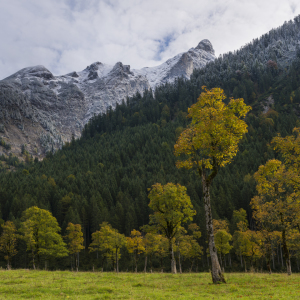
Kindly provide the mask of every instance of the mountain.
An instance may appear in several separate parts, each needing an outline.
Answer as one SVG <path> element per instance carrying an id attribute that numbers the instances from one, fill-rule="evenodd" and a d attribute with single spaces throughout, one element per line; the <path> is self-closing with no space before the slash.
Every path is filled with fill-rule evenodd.
<path id="1" fill-rule="evenodd" d="M 258 79 L 266 72 L 266 69 L 275 71 L 288 69 L 297 56 L 300 57 L 300 15 L 291 20 L 286 22 L 281 26 L 275 29 L 273 29 L 259 38 L 254 39 L 240 49 L 220 55 L 216 60 L 207 64 L 204 68 L 196 70 L 193 75 L 196 78 L 199 85 L 206 85 L 208 81 L 211 87 L 218 86 L 226 81 L 230 82 L 233 79 L 239 79 L 243 74 Z M 238 97 L 243 97 L 244 93 Z M 234 97 L 239 95 L 233 94 Z"/>
<path id="2" fill-rule="evenodd" d="M 215 59 L 214 50 L 209 40 L 203 40 L 197 46 L 184 53 L 179 54 L 159 66 L 137 70 L 131 70 L 129 65 L 118 62 L 113 66 L 98 62 L 92 64 L 82 71 L 74 72 L 61 76 L 55 76 L 43 66 L 38 66 L 25 68 L 0 81 L 0 128 L 2 139 L 6 144 L 10 144 L 12 153 L 19 154 L 21 148 L 36 156 L 42 156 L 47 152 L 61 147 L 63 143 L 70 140 L 72 136 L 79 137 L 84 126 L 92 116 L 103 113 L 110 107 L 115 108 L 117 104 L 138 93 L 143 94 L 146 89 L 154 91 L 157 86 L 166 83 L 172 83 L 178 77 L 189 79 L 194 69 L 203 67 L 209 62 Z"/>
<path id="3" fill-rule="evenodd" d="M 45 160 L 25 163 L 19 162 L 16 158 L 0 156 L 0 160 L 10 166 L 16 168 L 16 172 L 7 172 L 4 164 L 0 164 L 0 218 L 20 224 L 23 211 L 32 206 L 49 210 L 57 219 L 65 236 L 67 223 L 81 224 L 86 248 L 90 245 L 92 233 L 99 229 L 99 223 L 109 222 L 112 226 L 128 236 L 133 229 L 138 229 L 149 222 L 148 189 L 157 182 L 164 184 L 171 182 L 186 186 L 188 194 L 197 213 L 194 218 L 202 233 L 200 242 L 204 253 L 202 263 L 198 267 L 209 270 L 205 256 L 207 244 L 204 209 L 201 181 L 195 172 L 176 168 L 175 164 L 177 159 L 174 155 L 174 145 L 179 135 L 188 125 L 187 110 L 196 100 L 202 90 L 201 85 L 209 87 L 219 86 L 225 90 L 228 97 L 243 97 L 247 105 L 251 105 L 252 109 L 245 119 L 248 126 L 248 132 L 239 144 L 239 151 L 231 163 L 220 169 L 212 184 L 211 191 L 212 214 L 214 219 L 225 219 L 229 221 L 231 230 L 234 224 L 233 210 L 246 209 L 250 228 L 255 230 L 255 222 L 252 218 L 250 200 L 256 193 L 256 183 L 252 175 L 269 159 L 280 158 L 270 143 L 273 137 L 291 135 L 295 126 L 300 127 L 300 80 L 299 23 L 295 20 L 253 41 L 238 51 L 221 56 L 201 69 L 195 69 L 190 80 L 178 79 L 174 83 L 157 86 L 154 93 L 145 89 L 144 95 L 137 94 L 114 109 L 109 109 L 106 113 L 93 117 L 84 127 L 81 138 L 65 144 L 62 149 L 53 154 L 49 152 Z M 14 260 L 14 267 L 27 268 L 28 257 L 24 243 L 19 243 L 19 251 Z M 82 269 L 90 270 L 96 262 L 95 254 L 83 250 L 80 255 Z M 69 258 L 52 261 L 52 268 L 69 269 Z M 131 259 L 124 250 L 121 261 L 123 270 L 129 269 Z M 232 251 L 232 271 L 240 271 L 239 258 Z M 275 43 L 283 45 L 274 55 L 272 48 Z M 257 260 L 255 268 L 261 268 L 262 260 Z M 36 72 L 44 73 L 46 77 L 51 76 L 42 69 Z M 282 267 L 278 262 L 275 270 L 280 271 Z M 280 254 L 280 248 L 273 253 Z M 293 265 L 297 266 L 295 255 Z M 23 102 L 19 96 L 19 106 Z"/>
<path id="4" fill-rule="evenodd" d="M 85 242 L 86 250 L 91 241 L 91 234 L 99 229 L 99 224 L 105 221 L 128 236 L 133 229 L 138 229 L 149 222 L 148 192 L 152 185 L 158 182 L 164 184 L 171 182 L 186 186 L 188 194 L 197 213 L 194 218 L 202 233 L 201 242 L 204 255 L 203 263 L 207 264 L 205 255 L 207 244 L 207 240 L 201 182 L 196 172 L 176 168 L 175 164 L 177 159 L 174 155 L 174 145 L 179 135 L 188 124 L 187 110 L 195 101 L 202 87 L 198 85 L 201 78 L 193 75 L 191 80 L 177 80 L 172 84 L 167 84 L 156 88 L 154 95 L 151 91 L 145 91 L 143 95 L 136 95 L 129 100 L 104 114 L 92 118 L 85 126 L 81 138 L 66 144 L 53 155 L 50 151 L 45 160 L 31 162 L 27 164 L 21 163 L 11 157 L 5 162 L 18 169 L 14 172 L 7 172 L 0 164 L 0 218 L 20 224 L 23 211 L 32 206 L 49 210 L 57 219 L 62 229 L 62 235 L 66 235 L 67 223 L 81 224 Z M 248 132 L 239 145 L 239 151 L 231 163 L 220 169 L 212 184 L 211 191 L 212 214 L 214 219 L 226 219 L 234 225 L 233 211 L 242 208 L 247 211 L 250 228 L 254 229 L 254 222 L 251 216 L 250 200 L 255 194 L 255 181 L 252 174 L 269 159 L 277 157 L 270 143 L 271 139 L 279 133 L 283 136 L 291 134 L 294 127 L 300 126 L 299 117 L 295 114 L 299 111 L 300 97 L 300 58 L 296 59 L 287 70 L 279 68 L 275 71 L 266 67 L 262 76 L 255 76 L 261 67 L 254 68 L 252 76 L 246 73 L 238 74 L 228 82 L 219 82 L 219 86 L 227 89 L 229 98 L 237 90 L 249 89 L 249 94 L 255 93 L 258 99 L 251 103 L 253 108 L 245 120 L 248 125 Z M 19 243 L 20 247 L 18 253 L 14 259 L 14 267 L 25 268 L 29 260 L 24 243 Z M 81 251 L 81 268 L 89 271 L 96 262 L 96 255 L 88 251 Z M 51 261 L 52 268 L 67 269 L 70 262 L 69 258 Z M 267 99 L 272 95 L 274 102 L 266 113 L 259 109 L 262 99 Z M 121 262 L 122 270 L 130 269 L 131 258 L 123 251 Z M 232 251 L 232 270 L 239 271 L 239 258 Z M 262 262 L 258 259 L 256 267 L 261 267 Z M 207 86 L 213 85 L 210 81 L 204 81 Z M 0 259 L 0 266 L 5 267 L 4 261 Z M 282 270 L 279 263 L 276 270 Z M 291 103 L 290 95 L 294 95 Z M 210 267 L 206 265 L 205 271 Z"/>

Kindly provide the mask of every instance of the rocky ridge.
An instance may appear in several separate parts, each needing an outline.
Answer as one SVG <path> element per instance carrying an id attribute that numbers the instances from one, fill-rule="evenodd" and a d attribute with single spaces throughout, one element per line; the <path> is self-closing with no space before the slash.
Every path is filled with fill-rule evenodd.
<path id="1" fill-rule="evenodd" d="M 189 79 L 194 69 L 203 67 L 209 62 L 215 59 L 214 50 L 209 40 L 203 40 L 197 46 L 184 53 L 179 54 L 159 66 L 137 70 L 131 70 L 129 66 L 118 62 L 113 66 L 97 62 L 93 63 L 81 72 L 74 72 L 61 76 L 55 76 L 43 66 L 38 66 L 25 68 L 0 81 L 0 135 L 1 139 L 12 146 L 10 152 L 19 155 L 24 148 L 32 155 L 41 157 L 47 152 L 61 147 L 63 143 L 70 140 L 72 136 L 79 137 L 83 127 L 92 116 L 106 111 L 110 106 L 114 108 L 118 102 L 119 103 L 138 92 L 142 94 L 145 90 L 154 89 L 159 85 L 168 82 L 172 82 L 179 77 Z M 0 154 L 7 151 L 2 147 Z"/>

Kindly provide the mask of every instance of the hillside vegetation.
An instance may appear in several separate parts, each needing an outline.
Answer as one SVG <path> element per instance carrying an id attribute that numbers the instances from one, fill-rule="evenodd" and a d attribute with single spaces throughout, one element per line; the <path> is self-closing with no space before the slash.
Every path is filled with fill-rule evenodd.
<path id="1" fill-rule="evenodd" d="M 193 219 L 202 233 L 199 243 L 203 248 L 203 254 L 199 269 L 208 270 L 206 251 L 206 235 L 201 183 L 196 173 L 175 168 L 174 145 L 179 135 L 189 123 L 186 110 L 198 99 L 204 85 L 210 88 L 217 86 L 223 88 L 227 96 L 226 102 L 232 97 L 242 97 L 247 105 L 252 105 L 252 110 L 245 119 L 248 126 L 248 132 L 239 145 L 239 152 L 231 164 L 220 170 L 212 185 L 211 191 L 213 219 L 218 220 L 227 220 L 232 235 L 236 227 L 232 212 L 244 209 L 247 213 L 247 226 L 251 229 L 255 229 L 255 222 L 252 217 L 250 202 L 255 195 L 255 182 L 253 175 L 268 159 L 280 158 L 268 143 L 279 133 L 283 136 L 290 135 L 295 126 L 300 126 L 298 118 L 300 101 L 300 53 L 292 41 L 299 31 L 299 16 L 295 20 L 253 42 L 236 53 L 227 54 L 194 73 L 190 81 L 179 79 L 173 84 L 167 84 L 156 89 L 154 93 L 147 91 L 142 95 L 138 94 L 105 114 L 93 117 L 83 130 L 82 137 L 67 144 L 53 155 L 50 151 L 43 161 L 34 160 L 24 153 L 27 158 L 27 164 L 20 163 L 16 158 L 2 156 L 2 160 L 15 167 L 17 172 L 7 172 L 3 167 L 0 177 L 0 194 L 1 216 L 4 221 L 11 220 L 20 228 L 22 213 L 28 208 L 34 206 L 49 210 L 57 220 L 62 229 L 62 235 L 66 234 L 67 223 L 82 224 L 85 251 L 81 254 L 80 266 L 90 270 L 95 262 L 95 255 L 88 252 L 92 236 L 102 222 L 108 222 L 121 233 L 129 236 L 133 229 L 138 229 L 149 222 L 148 190 L 155 183 L 165 184 L 169 182 L 178 183 L 187 187 L 187 192 L 197 213 Z M 26 244 L 21 241 L 18 246 L 19 250 L 12 263 L 13 267 L 29 267 L 31 258 L 26 254 Z M 287 47 L 293 47 L 294 56 L 283 60 L 281 52 L 275 51 L 271 46 L 284 35 Z M 68 258 L 55 259 L 50 260 L 50 268 L 68 268 L 71 262 Z M 130 256 L 125 251 L 121 254 L 129 259 L 120 259 L 120 266 L 123 270 L 131 267 Z M 282 265 L 279 259 L 281 246 L 276 245 L 275 258 L 274 269 L 280 269 Z M 232 252 L 232 269 L 244 268 L 239 261 L 240 257 Z M 292 268 L 297 269 L 296 257 Z M 156 268 L 161 263 L 157 259 Z"/>

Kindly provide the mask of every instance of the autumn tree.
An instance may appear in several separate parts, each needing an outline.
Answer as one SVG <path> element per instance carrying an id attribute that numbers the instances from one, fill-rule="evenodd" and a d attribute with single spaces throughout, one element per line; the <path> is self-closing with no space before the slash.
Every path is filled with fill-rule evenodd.
<path id="1" fill-rule="evenodd" d="M 113 250 L 112 244 L 110 238 L 111 238 L 112 230 L 113 230 L 111 226 L 111 225 L 106 222 L 103 222 L 100 226 L 100 230 L 96 231 L 97 232 L 92 233 L 92 242 L 89 246 L 89 251 L 91 252 L 95 252 L 96 250 L 97 255 L 97 259 L 98 259 L 99 251 L 102 255 L 102 270 L 103 272 L 104 263 L 105 259 L 107 259 L 111 257 Z"/>
<path id="2" fill-rule="evenodd" d="M 11 268 L 11 258 L 17 254 L 16 246 L 17 242 L 17 239 L 16 228 L 13 222 L 9 221 L 6 221 L 5 223 L 1 225 L 3 231 L 0 237 L 0 250 L 3 254 L 4 252 L 4 257 L 7 261 L 7 269 L 10 270 Z"/>
<path id="3" fill-rule="evenodd" d="M 293 252 L 293 256 L 298 260 L 300 256 L 300 234 L 298 230 L 294 229 L 288 233 L 287 240 L 288 245 L 289 249 Z"/>
<path id="4" fill-rule="evenodd" d="M 154 212 L 150 217 L 150 224 L 152 224 L 156 227 L 158 231 L 165 235 L 168 240 L 169 246 L 169 251 L 171 263 L 171 269 L 172 273 L 177 273 L 176 267 L 176 263 L 174 255 L 174 249 L 173 249 L 175 237 L 181 229 L 183 224 L 191 220 L 194 215 L 196 214 L 191 203 L 190 197 L 186 193 L 186 188 L 178 184 L 169 183 L 164 185 L 157 183 L 150 189 L 149 197 L 150 201 L 149 206 Z"/>
<path id="5" fill-rule="evenodd" d="M 277 151 L 281 154 L 285 168 L 286 172 L 285 173 L 286 180 L 285 184 L 288 184 L 290 192 L 289 201 L 289 206 L 293 206 L 294 213 L 293 220 L 291 226 L 295 228 L 300 232 L 300 207 L 298 204 L 298 200 L 300 196 L 300 148 L 300 128 L 293 128 L 293 135 L 287 136 L 283 138 L 279 135 L 272 140 L 272 144 Z"/>
<path id="6" fill-rule="evenodd" d="M 161 235 L 157 236 L 159 237 L 157 241 L 157 246 L 155 254 L 159 259 L 160 260 L 160 264 L 161 272 L 163 272 L 163 259 L 168 256 L 169 253 L 170 255 L 169 248 L 169 241 L 165 236 Z"/>
<path id="7" fill-rule="evenodd" d="M 213 227 L 215 239 L 215 242 L 216 248 L 220 256 L 220 261 L 222 269 L 224 270 L 225 262 L 225 255 L 229 253 L 232 248 L 232 247 L 229 242 L 232 240 L 232 236 L 229 232 L 229 225 L 227 220 L 215 220 L 214 218 L 213 223 Z M 224 266 L 223 263 L 223 258 L 224 260 Z"/>
<path id="8" fill-rule="evenodd" d="M 224 231 L 229 232 L 229 228 L 228 221 L 226 220 L 219 220 L 213 219 L 213 225 L 214 235 L 217 231 L 222 230 L 226 230 Z"/>
<path id="9" fill-rule="evenodd" d="M 135 230 L 132 230 L 131 233 L 130 237 L 127 237 L 126 239 L 127 241 L 126 246 L 129 253 L 133 253 L 134 257 L 135 265 L 135 271 L 137 274 L 137 265 L 139 257 L 141 253 L 145 252 L 145 250 L 144 241 L 140 231 Z"/>
<path id="10" fill-rule="evenodd" d="M 144 241 L 145 253 L 146 256 L 145 261 L 145 265 L 144 270 L 146 273 L 147 267 L 147 257 L 149 257 L 150 267 L 150 271 L 152 274 L 152 260 L 153 256 L 157 254 L 159 250 L 159 246 L 163 237 L 161 237 L 163 236 L 155 233 L 149 232 L 145 235 Z"/>
<path id="11" fill-rule="evenodd" d="M 241 265 L 243 268 L 243 261 L 244 259 L 244 264 L 245 270 L 246 272 L 246 265 L 245 256 L 248 256 L 249 251 L 251 247 L 251 243 L 247 234 L 247 230 L 248 226 L 247 226 L 245 221 L 243 220 L 242 220 L 237 223 L 237 230 L 234 232 L 233 237 L 233 247 L 237 255 L 240 256 Z"/>
<path id="12" fill-rule="evenodd" d="M 34 206 L 29 208 L 23 212 L 23 220 L 20 231 L 23 233 L 23 238 L 27 245 L 27 250 L 31 250 L 33 261 L 33 268 L 36 269 L 35 258 L 37 258 L 37 265 L 39 268 L 40 257 L 43 256 L 45 257 L 45 268 L 48 256 L 57 257 L 63 257 L 68 255 L 68 251 L 64 242 L 60 234 L 61 228 L 60 228 L 56 219 L 49 211 Z"/>
<path id="13" fill-rule="evenodd" d="M 178 249 L 184 260 L 188 259 L 190 262 L 190 266 L 189 270 L 191 273 L 195 260 L 195 259 L 199 259 L 203 253 L 202 248 L 193 236 L 189 235 L 186 235 L 182 236 L 179 243 L 178 244 Z M 181 269 L 181 265 L 180 270 L 182 273 Z"/>
<path id="14" fill-rule="evenodd" d="M 120 249 L 126 245 L 126 239 L 125 235 L 119 233 L 118 230 L 114 229 L 112 229 L 111 234 L 109 238 L 109 243 L 110 243 L 115 254 L 116 270 L 117 274 L 119 271 L 119 265 Z"/>
<path id="15" fill-rule="evenodd" d="M 176 238 L 176 247 L 178 254 L 178 260 L 180 273 L 182 273 L 181 258 L 182 256 L 184 260 L 188 259 L 190 262 L 190 272 L 192 271 L 193 265 L 196 259 L 200 258 L 203 252 L 203 247 L 199 245 L 198 240 L 201 236 L 200 228 L 196 223 L 192 223 L 188 225 L 188 230 L 181 230 Z"/>
<path id="16" fill-rule="evenodd" d="M 75 266 L 78 273 L 79 263 L 79 252 L 84 248 L 83 244 L 84 240 L 83 235 L 80 224 L 74 224 L 70 222 L 69 221 L 68 226 L 66 229 L 67 233 L 66 238 L 68 242 L 68 247 L 69 253 L 75 257 Z"/>
<path id="17" fill-rule="evenodd" d="M 274 255 L 274 249 L 278 246 L 279 242 L 281 239 L 281 232 L 275 230 L 271 230 L 267 227 L 263 228 L 262 226 L 260 230 L 256 232 L 256 241 L 259 247 L 260 247 L 258 252 L 257 250 L 258 255 L 265 258 L 266 262 L 267 268 L 270 274 L 272 273 L 271 264 L 272 258 Z"/>
<path id="18" fill-rule="evenodd" d="M 294 179 L 293 172 L 290 172 L 281 161 L 274 159 L 268 161 L 265 165 L 260 166 L 258 171 L 253 175 L 257 182 L 256 188 L 258 193 L 251 201 L 251 206 L 252 204 L 254 218 L 260 223 L 262 227 L 274 227 L 274 231 L 277 227 L 281 232 L 281 237 L 283 250 L 285 257 L 287 270 L 287 274 L 291 276 L 291 266 L 290 255 L 287 243 L 287 233 L 291 230 L 295 220 L 299 217 L 299 204 L 297 195 L 294 193 L 295 187 L 293 187 L 295 181 Z"/>
<path id="19" fill-rule="evenodd" d="M 107 222 L 103 222 L 100 226 L 100 230 L 92 234 L 92 242 L 89 247 L 90 252 L 97 251 L 101 251 L 106 259 L 107 258 L 113 259 L 116 265 L 115 269 L 118 274 L 119 270 L 120 249 L 126 245 L 126 237 L 122 234 L 121 234 L 109 224 Z M 102 263 L 102 271 L 103 269 L 103 265 L 104 257 Z"/>
<path id="20" fill-rule="evenodd" d="M 174 238 L 174 247 L 173 251 L 176 252 L 177 252 L 177 256 L 179 271 L 181 275 L 182 273 L 181 254 L 182 247 L 181 247 L 182 245 L 185 241 L 187 231 L 182 227 L 177 233 Z"/>
<path id="21" fill-rule="evenodd" d="M 174 147 L 176 156 L 181 156 L 184 158 L 176 163 L 177 167 L 184 167 L 188 169 L 196 168 L 202 181 L 207 232 L 209 245 L 209 249 L 212 265 L 212 277 L 213 283 L 225 282 L 219 262 L 215 245 L 213 229 L 210 196 L 210 188 L 212 181 L 217 174 L 219 169 L 232 161 L 238 150 L 238 144 L 247 130 L 247 126 L 243 119 L 251 107 L 246 106 L 243 99 L 231 99 L 227 105 L 224 102 L 226 97 L 223 90 L 219 88 L 214 88 L 210 90 L 203 87 L 204 90 L 199 97 L 197 102 L 189 108 L 188 115 L 192 120 L 190 126 L 181 133 Z"/>

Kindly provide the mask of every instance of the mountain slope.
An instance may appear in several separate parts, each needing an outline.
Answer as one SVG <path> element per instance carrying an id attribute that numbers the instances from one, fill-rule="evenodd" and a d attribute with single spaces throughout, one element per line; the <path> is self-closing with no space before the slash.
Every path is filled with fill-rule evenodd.
<path id="1" fill-rule="evenodd" d="M 82 224 L 86 248 L 91 241 L 91 235 L 103 221 L 107 221 L 121 232 L 129 235 L 132 230 L 148 223 L 149 211 L 148 187 L 157 182 L 164 184 L 168 182 L 179 183 L 185 186 L 197 213 L 194 220 L 200 227 L 202 234 L 202 244 L 205 254 L 206 240 L 205 221 L 201 183 L 197 174 L 191 170 L 177 169 L 175 165 L 176 159 L 173 152 L 175 142 L 179 134 L 189 124 L 186 116 L 187 108 L 195 101 L 199 91 L 194 77 L 191 81 L 179 80 L 172 84 L 167 84 L 156 89 L 154 98 L 151 92 L 146 91 L 143 96 L 137 95 L 128 101 L 105 114 L 94 117 L 85 127 L 82 137 L 67 144 L 53 155 L 50 152 L 42 162 L 31 162 L 15 172 L 0 172 L 0 216 L 5 220 L 14 220 L 18 224 L 24 210 L 34 205 L 50 210 L 58 220 L 64 236 L 67 223 Z M 246 119 L 249 131 L 239 145 L 239 151 L 231 164 L 221 169 L 213 182 L 211 190 L 212 211 L 213 217 L 231 220 L 233 210 L 243 208 L 247 210 L 250 223 L 253 226 L 249 204 L 255 193 L 255 182 L 252 176 L 259 166 L 276 155 L 268 143 L 279 131 L 282 135 L 291 134 L 293 126 L 300 126 L 299 118 L 295 114 L 300 102 L 299 92 L 300 80 L 300 59 L 296 59 L 288 71 L 274 74 L 267 69 L 270 84 L 262 85 L 262 93 Z M 251 90 L 257 92 L 264 78 L 255 80 L 243 75 L 239 81 L 235 80 L 230 89 L 230 97 L 236 86 L 252 81 Z M 274 107 L 264 114 L 258 109 L 260 100 L 268 97 L 272 94 L 274 98 Z M 82 266 L 92 267 L 94 255 L 83 251 L 81 255 Z M 25 268 L 26 257 L 24 248 L 16 257 L 16 266 Z M 55 263 L 55 267 L 67 268 L 70 259 L 64 259 Z M 293 104 L 286 96 L 290 94 L 291 87 L 295 95 Z M 125 270 L 127 261 L 123 260 Z"/>
<path id="2" fill-rule="evenodd" d="M 215 59 L 213 47 L 208 40 L 203 40 L 197 46 L 184 53 L 179 54 L 159 66 L 150 68 L 144 68 L 140 70 L 131 70 L 129 65 L 124 65 L 118 61 L 113 67 L 96 61 L 81 72 L 74 72 L 61 76 L 55 76 L 43 66 L 38 66 L 26 68 L 0 81 L 0 119 L 2 134 L 2 138 L 12 145 L 12 153 L 19 153 L 22 145 L 27 144 L 27 149 L 30 154 L 39 155 L 58 148 L 65 142 L 71 139 L 72 134 L 76 137 L 80 136 L 83 127 L 91 117 L 100 113 L 104 113 L 110 106 L 114 108 L 117 104 L 138 93 L 142 94 L 146 90 L 154 90 L 157 86 L 167 82 L 174 82 L 175 78 L 182 77 L 189 79 L 194 69 L 203 67 L 207 63 Z"/>

